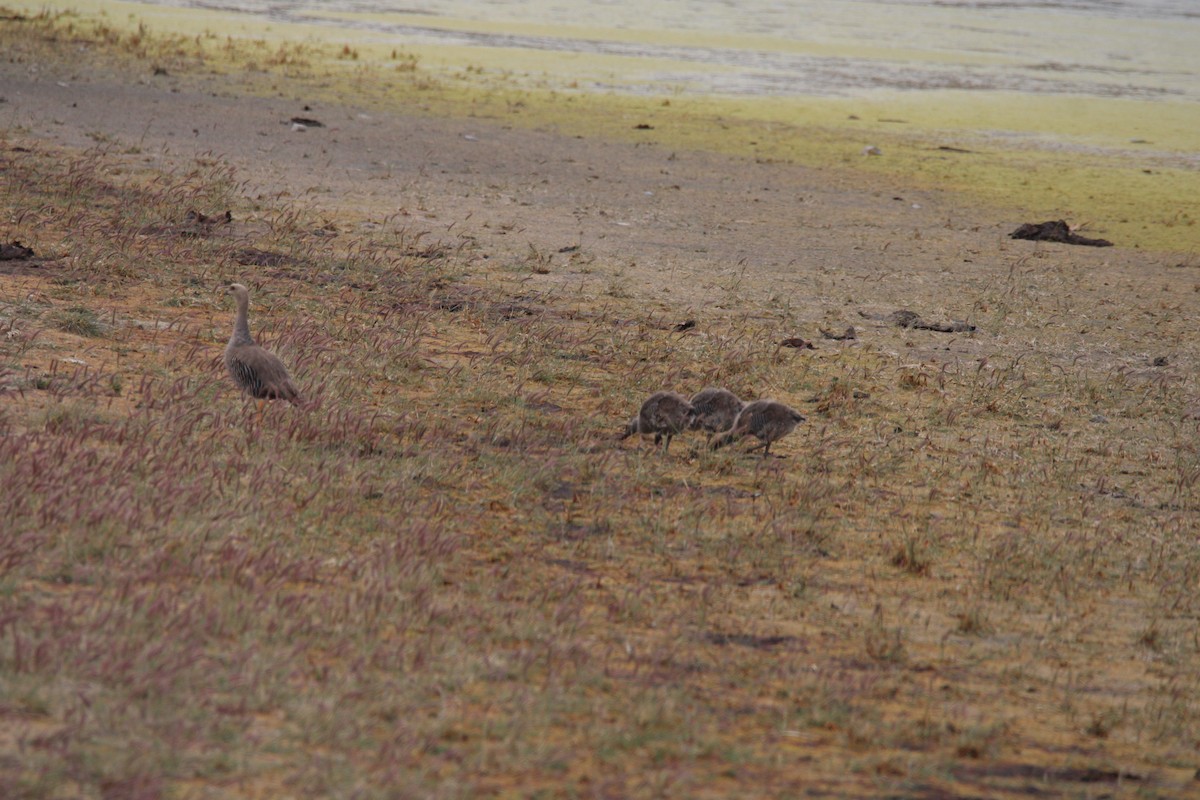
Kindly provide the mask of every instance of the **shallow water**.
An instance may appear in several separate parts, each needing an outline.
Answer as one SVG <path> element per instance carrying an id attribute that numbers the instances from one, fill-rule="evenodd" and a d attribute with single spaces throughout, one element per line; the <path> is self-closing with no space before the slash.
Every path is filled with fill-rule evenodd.
<path id="1" fill-rule="evenodd" d="M 317 0 L 283 4 L 273 0 L 149 0 L 158 4 L 234 12 L 271 21 L 314 23 L 396 47 L 438 45 L 511 54 L 525 68 L 536 67 L 539 52 L 547 62 L 543 80 L 561 77 L 563 85 L 634 92 L 777 96 L 845 96 L 872 90 L 912 91 L 946 89 L 1200 101 L 1200 3 L 1190 0 L 807 0 L 648 0 L 636 3 L 607 0 Z"/>

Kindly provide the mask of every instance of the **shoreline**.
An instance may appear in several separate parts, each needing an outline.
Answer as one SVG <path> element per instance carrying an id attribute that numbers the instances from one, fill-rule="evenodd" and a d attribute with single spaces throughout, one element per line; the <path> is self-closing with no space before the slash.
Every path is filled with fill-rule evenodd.
<path id="1" fill-rule="evenodd" d="M 1126 246 L 1180 252 L 1195 252 L 1195 220 L 1200 217 L 1200 199 L 1192 196 L 1200 165 L 1193 131 L 1200 130 L 1200 103 L 956 91 L 869 94 L 846 98 L 780 98 L 637 95 L 562 88 L 520 70 L 534 54 L 491 49 L 419 46 L 400 48 L 373 41 L 368 33 L 292 23 L 271 23 L 226 13 L 93 0 L 78 4 L 78 25 L 124 36 L 174 42 L 155 63 L 173 74 L 197 73 L 220 77 L 238 91 L 287 93 L 270 76 L 301 80 L 307 94 L 384 109 L 417 108 L 446 117 L 490 116 L 533 130 L 554 129 L 566 135 L 599 136 L 808 166 L 844 168 L 928 189 L 947 190 L 998 208 L 1020 208 L 1033 219 L 1065 218 Z M 42 7 L 28 1 L 8 4 L 31 15 Z M 864 157 L 867 147 L 879 148 L 882 157 Z"/>

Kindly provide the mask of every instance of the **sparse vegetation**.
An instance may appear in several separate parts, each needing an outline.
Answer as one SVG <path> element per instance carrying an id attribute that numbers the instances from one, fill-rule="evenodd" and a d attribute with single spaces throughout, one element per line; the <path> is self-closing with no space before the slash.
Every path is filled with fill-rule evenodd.
<path id="1" fill-rule="evenodd" d="M 453 797 L 521 794 L 665 797 L 847 795 L 1019 797 L 1034 793 L 1189 796 L 1200 737 L 1200 615 L 1196 423 L 1185 416 L 1197 389 L 1191 372 L 1110 366 L 1063 325 L 1042 324 L 1070 296 L 1075 317 L 1196 316 L 1200 294 L 1164 292 L 1165 309 L 1111 291 L 1086 294 L 1048 260 L 993 255 L 993 282 L 973 303 L 992 331 L 978 358 L 923 359 L 915 333 L 886 330 L 887 341 L 791 355 L 777 349 L 779 317 L 713 313 L 704 336 L 677 335 L 618 265 L 589 260 L 601 287 L 591 299 L 558 284 L 528 287 L 567 260 L 532 248 L 517 270 L 479 266 L 471 239 L 412 230 L 398 216 L 364 234 L 319 235 L 331 222 L 279 200 L 248 199 L 231 170 L 203 159 L 168 173 L 111 166 L 109 150 L 69 151 L 12 131 L 0 133 L 0 232 L 62 256 L 33 275 L 0 273 L 0 726 L 0 781 L 16 796 Z M 667 384 L 687 393 L 715 383 L 790 399 L 809 420 L 777 446 L 786 459 L 704 449 L 698 434 L 681 434 L 669 456 L 614 440 L 643 397 Z M 314 410 L 253 405 L 228 384 L 219 361 L 233 309 L 213 289 L 255 276 L 255 331 L 286 360 Z M 226 209 L 255 223 L 218 236 L 183 224 L 188 209 Z M 723 290 L 739 309 L 766 295 L 741 266 Z M 1097 347 L 1135 346 L 1133 334 L 1114 327 Z M 300 69 L 300 54 L 266 51 L 262 60 Z M 1195 364 L 1194 345 L 1178 341 L 1179 364 Z M 128 45 L 160 51 L 144 33 Z"/>
<path id="2" fill-rule="evenodd" d="M 86 307 L 80 306 L 74 306 L 69 308 L 56 311 L 51 314 L 51 323 L 59 330 L 76 335 L 90 337 L 98 337 L 102 335 L 103 329 L 96 312 Z"/>

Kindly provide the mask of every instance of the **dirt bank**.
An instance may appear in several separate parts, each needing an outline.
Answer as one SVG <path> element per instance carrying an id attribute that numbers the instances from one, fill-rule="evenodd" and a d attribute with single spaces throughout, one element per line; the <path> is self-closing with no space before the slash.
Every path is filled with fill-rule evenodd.
<path id="1" fill-rule="evenodd" d="M 74 147 L 101 149 L 130 168 L 186 170 L 199 158 L 231 165 L 251 196 L 277 198 L 327 213 L 348 226 L 401 226 L 439 241 L 469 245 L 483 268 L 527 272 L 531 286 L 569 284 L 584 292 L 633 295 L 674 315 L 759 313 L 780 308 L 810 328 L 855 320 L 859 309 L 913 308 L 926 315 L 982 321 L 994 311 L 985 298 L 1016 269 L 1040 262 L 1071 286 L 1063 302 L 1094 302 L 1115 291 L 1183 294 L 1195 284 L 1190 269 L 1177 269 L 1182 259 L 1118 247 L 1107 251 L 1010 241 L 1006 235 L 1024 221 L 1021 210 L 966 205 L 960 195 L 909 188 L 883 176 L 671 149 L 654 144 L 655 131 L 646 129 L 644 144 L 531 130 L 494 118 L 437 118 L 418 108 L 390 112 L 307 100 L 299 84 L 278 92 L 291 97 L 245 97 L 222 90 L 221 78 L 189 79 L 167 75 L 128 75 L 41 61 L 33 56 L 0 63 L 5 102 L 0 109 L 4 125 Z M 1097 339 L 1087 326 L 1069 326 L 1067 348 L 1072 354 L 1091 352 L 1111 366 L 1127 357 L 1119 353 L 1096 354 Z M 293 117 L 316 120 L 321 126 L 293 124 Z M 9 235 L 37 236 L 14 227 Z"/>

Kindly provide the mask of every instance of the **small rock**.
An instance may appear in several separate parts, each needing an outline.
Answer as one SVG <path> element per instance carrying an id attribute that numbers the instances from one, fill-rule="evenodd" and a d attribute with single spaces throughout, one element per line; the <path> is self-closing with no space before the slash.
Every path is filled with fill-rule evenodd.
<path id="1" fill-rule="evenodd" d="M 0 260 L 26 260 L 34 257 L 34 251 L 30 248 L 21 244 L 17 239 L 9 243 L 0 244 Z"/>

